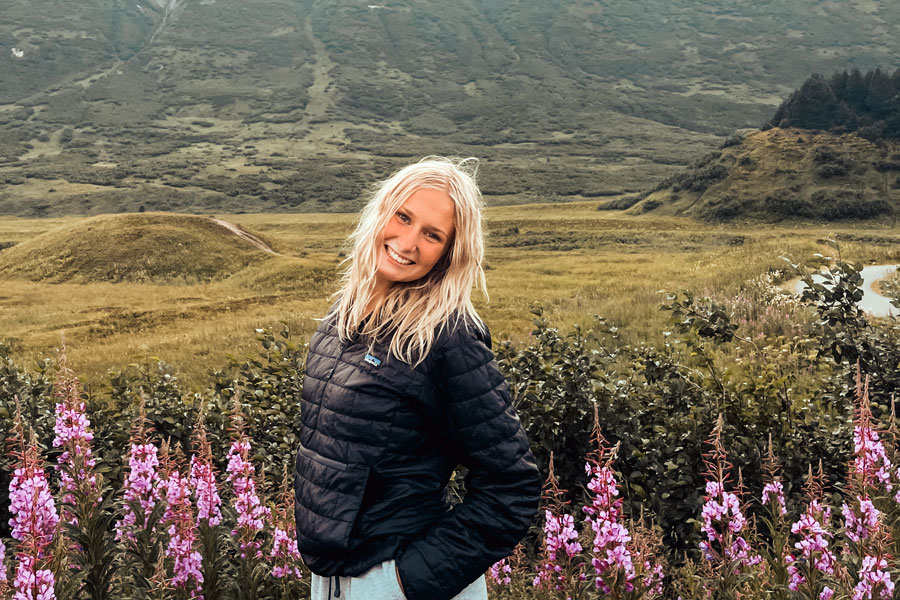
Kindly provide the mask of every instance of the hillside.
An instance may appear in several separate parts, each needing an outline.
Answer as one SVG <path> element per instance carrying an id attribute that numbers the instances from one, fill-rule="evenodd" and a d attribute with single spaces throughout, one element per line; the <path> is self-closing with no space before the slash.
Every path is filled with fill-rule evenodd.
<path id="1" fill-rule="evenodd" d="M 75 3 L 47 0 L 37 12 L 28 0 L 5 2 L 0 39 L 0 214 L 39 216 L 145 210 L 218 211 L 356 211 L 367 184 L 413 158 L 436 153 L 483 157 L 482 185 L 491 204 L 573 200 L 622 195 L 647 188 L 717 146 L 733 129 L 759 126 L 803 76 L 850 66 L 897 68 L 900 44 L 891 27 L 900 20 L 900 5 L 890 0 L 854 0 L 845 3 L 793 0 L 742 3 L 720 0 L 601 2 L 590 0 L 455 2 L 391 0 L 373 5 L 342 0 L 163 0 Z"/>
<path id="2" fill-rule="evenodd" d="M 15 278 L 50 283 L 72 282 L 77 283 L 122 282 L 195 283 L 226 278 L 247 266 L 265 260 L 268 255 L 226 227 L 207 217 L 158 213 L 107 215 L 90 218 L 71 226 L 54 229 L 34 238 L 0 251 L 0 278 Z"/>
<path id="3" fill-rule="evenodd" d="M 894 219 L 900 208 L 900 143 L 883 141 L 877 144 L 853 134 L 841 134 L 774 128 L 749 134 L 741 141 L 734 140 L 718 151 L 709 155 L 681 174 L 665 180 L 651 193 L 629 210 L 633 213 L 652 212 L 659 215 L 682 215 L 711 221 L 747 218 L 768 221 L 798 219 L 826 221 L 886 218 Z"/>

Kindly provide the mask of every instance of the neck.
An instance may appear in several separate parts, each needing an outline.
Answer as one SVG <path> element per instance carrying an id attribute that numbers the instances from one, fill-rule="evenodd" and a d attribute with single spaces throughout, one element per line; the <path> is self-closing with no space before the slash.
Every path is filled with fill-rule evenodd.
<path id="1" fill-rule="evenodd" d="M 386 280 L 382 279 L 376 277 L 375 283 L 373 288 L 371 297 L 365 309 L 365 316 L 367 316 L 373 312 L 376 307 L 387 294 L 391 286 L 391 282 Z"/>

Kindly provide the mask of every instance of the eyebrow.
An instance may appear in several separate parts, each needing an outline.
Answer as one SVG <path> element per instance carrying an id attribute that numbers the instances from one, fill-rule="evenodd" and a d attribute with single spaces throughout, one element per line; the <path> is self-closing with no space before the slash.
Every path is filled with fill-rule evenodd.
<path id="1" fill-rule="evenodd" d="M 443 230 L 437 227 L 430 226 L 425 228 L 438 233 L 439 233 L 445 237 L 448 237 L 448 234 Z M 414 218 L 416 217 L 415 213 L 404 207 L 401 207 L 397 210 L 401 210 L 405 212 L 410 216 Z"/>

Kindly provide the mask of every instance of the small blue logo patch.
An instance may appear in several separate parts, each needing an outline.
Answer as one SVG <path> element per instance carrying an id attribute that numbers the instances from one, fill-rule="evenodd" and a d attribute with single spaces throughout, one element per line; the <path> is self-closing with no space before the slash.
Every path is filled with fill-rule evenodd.
<path id="1" fill-rule="evenodd" d="M 365 358 L 365 362 L 377 367 L 380 366 L 380 365 L 382 361 L 376 357 L 370 354 L 366 354 Z"/>

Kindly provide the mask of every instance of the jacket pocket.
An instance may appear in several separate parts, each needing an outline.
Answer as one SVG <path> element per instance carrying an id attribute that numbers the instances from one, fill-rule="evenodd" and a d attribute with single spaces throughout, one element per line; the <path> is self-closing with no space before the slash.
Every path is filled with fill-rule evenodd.
<path id="1" fill-rule="evenodd" d="M 294 468 L 295 515 L 299 551 L 311 554 L 328 554 L 350 550 L 360 543 L 351 539 L 351 532 L 357 519 L 369 476 L 369 467 L 361 464 L 350 464 L 324 457 L 312 450 L 299 445 Z"/>

